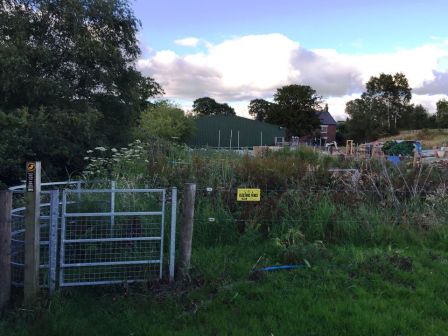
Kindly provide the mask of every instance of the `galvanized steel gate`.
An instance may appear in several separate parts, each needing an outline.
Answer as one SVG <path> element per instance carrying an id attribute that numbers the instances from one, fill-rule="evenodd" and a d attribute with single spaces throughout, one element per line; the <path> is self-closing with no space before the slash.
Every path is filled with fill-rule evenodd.
<path id="1" fill-rule="evenodd" d="M 117 284 L 124 283 L 139 282 L 162 278 L 164 262 L 164 243 L 169 241 L 169 279 L 174 278 L 177 188 L 172 188 L 170 193 L 165 189 L 116 189 L 113 181 L 111 189 L 79 189 L 63 189 L 61 201 L 59 190 L 43 191 L 41 195 L 50 194 L 50 202 L 41 204 L 42 213 L 41 218 L 41 284 L 53 291 L 58 284 L 60 287 L 75 286 Z M 13 244 L 12 248 L 15 285 L 21 285 L 23 266 L 23 235 L 25 229 L 21 226 L 24 208 L 18 208 L 13 211 L 13 221 L 17 222 L 13 227 Z M 166 206 L 169 200 L 171 204 L 170 219 L 170 238 L 165 237 Z"/>
<path id="2" fill-rule="evenodd" d="M 60 195 L 59 190 L 41 191 L 40 237 L 40 283 L 42 287 L 48 287 L 52 292 L 55 288 L 56 282 L 57 258 L 57 252 L 59 216 Z M 11 268 L 12 284 L 17 287 L 23 286 L 24 274 L 25 216 L 26 207 L 16 207 L 12 210 L 11 233 Z M 13 195 L 23 197 L 23 190 L 13 190 Z"/>

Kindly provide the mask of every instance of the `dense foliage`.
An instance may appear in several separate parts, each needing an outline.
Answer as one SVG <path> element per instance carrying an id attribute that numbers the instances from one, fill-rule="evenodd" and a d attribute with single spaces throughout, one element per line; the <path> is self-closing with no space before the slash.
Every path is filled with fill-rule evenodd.
<path id="1" fill-rule="evenodd" d="M 275 107 L 276 107 L 274 103 L 267 101 L 263 99 L 255 99 L 250 101 L 250 103 L 248 107 L 248 111 L 251 116 L 255 118 L 255 120 L 261 121 L 265 121 L 274 111 Z"/>
<path id="2" fill-rule="evenodd" d="M 7 184 L 17 183 L 23 175 L 23 168 L 25 159 L 37 159 L 42 161 L 45 168 L 44 178 L 62 178 L 82 168 L 82 154 L 87 148 L 100 144 L 117 144 L 127 142 L 142 110 L 146 108 L 148 98 L 162 93 L 162 89 L 153 79 L 142 76 L 134 67 L 134 62 L 140 53 L 136 35 L 139 25 L 126 0 L 91 0 L 87 1 L 71 0 L 6 0 L 1 2 L 0 13 L 0 98 L 1 121 L 0 136 L 2 140 L 0 162 L 0 181 Z"/>
<path id="3" fill-rule="evenodd" d="M 317 94 L 315 90 L 309 86 L 293 84 L 278 88 L 274 96 L 274 102 L 272 103 L 262 99 L 255 99 L 250 102 L 248 109 L 250 114 L 260 121 L 264 121 L 285 127 L 288 133 L 288 137 L 293 136 L 308 136 L 318 132 L 320 122 L 316 112 L 320 110 L 321 98 Z"/>
<path id="4" fill-rule="evenodd" d="M 193 112 L 198 116 L 221 115 L 236 115 L 234 109 L 226 103 L 220 103 L 216 102 L 213 98 L 207 97 L 197 98 L 193 103 Z"/>
<path id="5" fill-rule="evenodd" d="M 288 85 L 278 89 L 274 96 L 274 101 L 277 107 L 272 115 L 273 116 L 268 116 L 267 121 L 286 127 L 290 136 L 300 136 L 311 135 L 319 129 L 320 123 L 316 111 L 320 109 L 321 97 L 319 97 L 314 89 L 309 86 L 303 85 Z"/>
<path id="6" fill-rule="evenodd" d="M 414 142 L 408 141 L 399 142 L 395 141 L 388 141 L 383 145 L 382 149 L 385 154 L 390 155 L 397 155 L 408 156 L 412 155 L 415 147 L 413 143 Z"/>
<path id="7" fill-rule="evenodd" d="M 349 101 L 346 105 L 346 111 L 348 118 L 345 127 L 346 137 L 354 140 L 358 142 L 372 141 L 385 136 L 398 134 L 399 130 L 405 130 L 429 128 L 441 127 L 444 123 L 437 121 L 444 119 L 429 114 L 427 110 L 421 105 L 416 105 L 410 104 L 412 94 L 407 79 L 404 74 L 400 73 L 392 75 L 382 73 L 377 77 L 371 77 L 366 86 L 366 91 L 362 94 L 360 98 Z M 438 106 L 442 107 L 439 101 Z"/>
<path id="8" fill-rule="evenodd" d="M 443 100 L 438 101 L 436 106 L 437 106 L 436 118 L 438 126 L 438 127 L 443 128 L 448 128 L 448 101 L 445 99 L 441 99 Z"/>
<path id="9" fill-rule="evenodd" d="M 141 139 L 146 139 L 154 136 L 177 142 L 184 142 L 195 133 L 195 125 L 192 117 L 185 115 L 184 111 L 169 101 L 159 101 L 146 109 L 141 115 L 136 132 L 137 137 Z"/>

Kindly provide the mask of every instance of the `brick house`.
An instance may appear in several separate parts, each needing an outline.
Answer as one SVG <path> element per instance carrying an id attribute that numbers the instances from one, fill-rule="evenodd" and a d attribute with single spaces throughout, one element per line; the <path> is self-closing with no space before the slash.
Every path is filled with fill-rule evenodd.
<path id="1" fill-rule="evenodd" d="M 326 105 L 324 109 L 325 110 L 319 111 L 317 113 L 320 120 L 320 136 L 322 140 L 322 143 L 335 141 L 336 137 L 336 127 L 337 123 L 329 112 L 328 109 L 328 105 Z"/>

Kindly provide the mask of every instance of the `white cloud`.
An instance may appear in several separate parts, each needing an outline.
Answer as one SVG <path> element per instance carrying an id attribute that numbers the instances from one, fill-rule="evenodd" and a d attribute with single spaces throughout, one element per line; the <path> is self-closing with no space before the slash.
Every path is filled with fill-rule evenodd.
<path id="1" fill-rule="evenodd" d="M 433 79 L 428 81 L 424 81 L 422 85 L 413 90 L 416 94 L 443 94 L 448 93 L 448 72 L 444 72 L 434 71 L 433 74 Z"/>
<path id="2" fill-rule="evenodd" d="M 435 113 L 436 111 L 436 104 L 439 100 L 444 99 L 448 99 L 448 95 L 446 94 L 433 94 L 435 95 L 425 94 L 422 95 L 418 94 L 413 94 L 412 103 L 416 104 L 417 105 L 421 105 L 427 109 L 429 113 Z"/>
<path id="3" fill-rule="evenodd" d="M 409 81 L 410 86 L 414 88 L 420 87 L 426 82 L 434 80 L 435 77 L 433 71 L 437 68 L 439 59 L 448 56 L 448 48 L 442 46 L 437 44 L 430 44 L 412 49 L 402 49 L 389 53 L 358 55 L 337 55 L 334 57 L 348 61 L 360 70 L 362 74 L 362 82 L 367 82 L 371 76 L 377 76 L 380 72 L 393 74 L 391 73 L 401 72 L 405 74 Z"/>
<path id="4" fill-rule="evenodd" d="M 299 49 L 298 43 L 294 42 L 282 35 L 278 34 L 272 34 L 268 35 L 251 35 L 226 41 L 210 48 L 206 59 L 204 59 L 211 67 L 218 69 L 222 75 L 222 85 L 226 88 L 251 88 L 257 91 L 271 90 L 273 85 L 286 84 L 295 73 L 294 69 L 291 64 L 291 56 L 293 52 Z"/>
<path id="5" fill-rule="evenodd" d="M 334 118 L 339 121 L 340 120 L 344 120 L 346 119 L 345 108 L 347 102 L 351 100 L 356 99 L 360 97 L 360 94 L 353 94 L 349 95 L 345 95 L 340 97 L 328 97 L 325 102 L 329 105 L 329 110 Z"/>
<path id="6" fill-rule="evenodd" d="M 186 37 L 188 38 L 179 39 L 174 41 L 174 43 L 181 46 L 190 47 L 196 47 L 199 43 L 200 41 L 201 40 L 195 37 Z"/>
<path id="7" fill-rule="evenodd" d="M 207 44 L 205 52 L 194 53 L 179 55 L 169 50 L 158 51 L 149 58 L 139 60 L 137 66 L 144 74 L 152 76 L 163 86 L 167 98 L 191 101 L 200 97 L 209 96 L 221 101 L 226 101 L 236 108 L 238 114 L 247 116 L 246 106 L 252 98 L 271 98 L 278 87 L 293 83 L 310 85 L 328 101 L 331 112 L 339 119 L 343 118 L 346 101 L 356 98 L 364 89 L 364 85 L 371 76 L 377 76 L 380 72 L 389 73 L 403 72 L 407 77 L 415 95 L 414 101 L 423 101 L 433 112 L 436 96 L 448 91 L 448 73 L 444 65 L 448 57 L 448 44 L 446 40 L 431 40 L 428 44 L 412 49 L 399 49 L 386 53 L 357 54 L 353 55 L 340 53 L 333 49 L 305 49 L 298 43 L 281 34 L 267 34 L 236 37 L 215 45 Z M 175 41 L 179 45 L 196 46 L 200 40 L 193 37 Z"/>

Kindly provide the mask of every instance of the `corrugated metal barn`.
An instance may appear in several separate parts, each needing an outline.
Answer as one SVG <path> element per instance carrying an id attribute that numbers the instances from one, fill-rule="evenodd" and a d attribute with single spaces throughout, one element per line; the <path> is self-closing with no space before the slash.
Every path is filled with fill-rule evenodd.
<path id="1" fill-rule="evenodd" d="M 237 148 L 259 146 L 274 146 L 276 137 L 285 138 L 285 129 L 276 125 L 236 116 L 206 116 L 195 119 L 197 129 L 196 134 L 186 143 L 192 147 Z"/>

